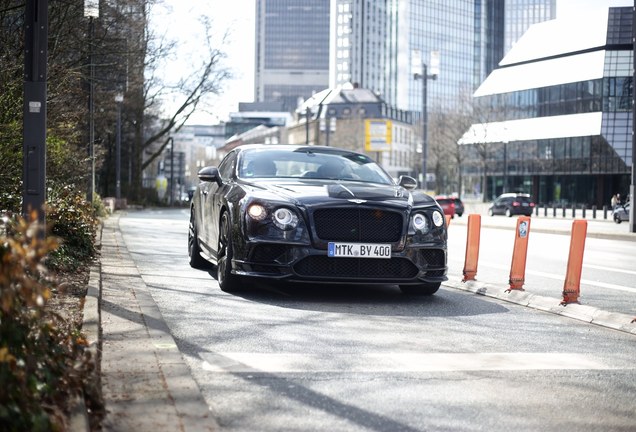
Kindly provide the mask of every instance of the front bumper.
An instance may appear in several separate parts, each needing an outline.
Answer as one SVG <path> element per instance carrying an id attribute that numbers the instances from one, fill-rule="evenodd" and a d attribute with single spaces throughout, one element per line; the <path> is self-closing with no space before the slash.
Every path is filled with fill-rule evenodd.
<path id="1" fill-rule="evenodd" d="M 393 251 L 390 259 L 366 258 L 335 258 L 327 256 L 327 251 L 306 246 L 272 243 L 255 243 L 247 247 L 246 259 L 233 259 L 234 273 L 245 276 L 300 282 L 320 282 L 362 284 L 416 284 L 441 282 L 447 280 L 447 253 L 445 244 L 428 245 L 424 247 L 407 247 L 398 252 Z"/>

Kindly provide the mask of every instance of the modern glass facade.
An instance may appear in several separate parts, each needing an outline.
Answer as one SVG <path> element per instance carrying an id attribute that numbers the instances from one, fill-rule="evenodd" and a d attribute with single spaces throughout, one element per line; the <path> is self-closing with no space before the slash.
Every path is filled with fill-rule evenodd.
<path id="1" fill-rule="evenodd" d="M 484 197 L 489 200 L 505 191 L 520 191 L 532 194 L 537 202 L 549 204 L 581 204 L 603 206 L 615 192 L 627 195 L 631 165 L 631 144 L 633 87 L 632 76 L 633 55 L 632 48 L 632 7 L 610 8 L 593 23 L 555 22 L 544 28 L 544 39 L 550 39 L 551 34 L 568 35 L 575 40 L 571 46 L 564 42 L 560 53 L 550 52 L 546 56 L 515 63 L 503 62 L 505 66 L 493 72 L 476 93 L 476 111 L 485 121 L 473 125 L 459 143 L 465 144 L 465 157 L 470 163 L 466 165 L 464 174 L 473 178 L 473 189 L 485 186 Z M 589 33 L 592 27 L 599 36 L 588 40 L 590 46 L 580 47 L 581 33 Z M 527 44 L 543 44 L 538 31 Z M 485 178 L 487 182 L 476 184 L 477 177 Z"/>
<path id="2" fill-rule="evenodd" d="M 291 112 L 296 108 L 299 99 L 307 99 L 314 93 L 322 90 L 328 86 L 329 62 L 329 30 L 330 0 L 313 0 L 309 2 L 302 2 L 295 0 L 256 0 L 255 96 L 257 102 L 282 102 L 285 109 Z"/>
<path id="3" fill-rule="evenodd" d="M 518 37 L 533 23 L 554 18 L 556 0 L 388 0 L 371 2 L 367 0 L 336 0 L 332 17 L 332 65 L 330 83 L 332 87 L 356 82 L 361 88 L 370 88 L 395 108 L 422 113 L 422 81 L 414 78 L 423 63 L 430 64 L 430 52 L 440 52 L 440 73 L 435 81 L 429 80 L 427 89 L 429 110 L 448 112 L 465 103 L 472 93 L 503 57 L 505 45 L 514 37 Z"/>

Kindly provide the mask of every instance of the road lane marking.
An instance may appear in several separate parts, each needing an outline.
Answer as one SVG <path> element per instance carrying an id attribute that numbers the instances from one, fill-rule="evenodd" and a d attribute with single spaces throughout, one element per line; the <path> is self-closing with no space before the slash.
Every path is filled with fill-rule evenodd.
<path id="1" fill-rule="evenodd" d="M 584 264 L 582 268 L 591 268 L 608 272 L 609 273 L 617 273 L 615 272 L 636 275 L 636 271 L 619 268 L 614 268 L 605 266 L 601 266 L 588 264 Z"/>
<path id="2" fill-rule="evenodd" d="M 345 372 L 350 373 L 376 373 L 381 372 L 390 373 L 488 371 L 553 370 L 605 370 L 613 368 L 587 355 L 572 353 L 414 353 L 354 354 L 318 355 L 291 353 L 220 352 L 200 354 L 203 360 L 202 369 L 211 372 L 253 373 Z"/>
<path id="3" fill-rule="evenodd" d="M 612 284 L 584 279 L 580 280 L 581 285 L 585 285 L 593 287 L 603 288 L 632 293 L 636 293 L 636 288 L 613 284 Z M 565 278 L 565 273 L 562 275 L 531 270 L 526 270 L 526 274 L 563 281 Z M 509 271 L 509 267 L 497 264 L 486 262 L 481 262 L 478 264 L 492 268 Z"/>

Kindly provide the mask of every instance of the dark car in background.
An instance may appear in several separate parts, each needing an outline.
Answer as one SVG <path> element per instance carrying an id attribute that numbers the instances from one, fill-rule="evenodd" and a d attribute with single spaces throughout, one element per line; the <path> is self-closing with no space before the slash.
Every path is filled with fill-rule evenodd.
<path id="1" fill-rule="evenodd" d="M 444 214 L 454 218 L 456 213 L 456 207 L 454 198 L 442 195 L 438 195 L 434 198 L 443 210 Z"/>
<path id="2" fill-rule="evenodd" d="M 459 197 L 455 197 L 453 198 L 455 205 L 455 212 L 457 216 L 461 217 L 464 213 L 465 209 L 464 210 L 464 205 L 460 198 Z"/>
<path id="3" fill-rule="evenodd" d="M 447 230 L 442 210 L 433 198 L 421 191 L 415 190 L 417 183 L 412 177 L 402 176 L 396 181 L 367 155 L 332 147 L 281 145 L 242 145 L 230 151 L 217 167 L 205 167 L 198 172 L 200 182 L 192 198 L 188 238 L 190 266 L 203 269 L 210 263 L 216 266 L 217 281 L 221 289 L 228 292 L 245 289 L 256 280 L 348 284 L 396 284 L 406 294 L 433 295 L 447 278 Z"/>
<path id="4" fill-rule="evenodd" d="M 520 215 L 531 216 L 535 208 L 535 204 L 529 194 L 513 193 L 505 193 L 496 198 L 488 210 L 488 214 L 491 216 L 496 215 L 504 215 L 511 217 L 514 215 Z"/>
<path id="5" fill-rule="evenodd" d="M 625 204 L 620 204 L 615 207 L 613 211 L 613 219 L 618 225 L 623 221 L 629 221 L 630 215 L 630 204 L 629 202 Z"/>

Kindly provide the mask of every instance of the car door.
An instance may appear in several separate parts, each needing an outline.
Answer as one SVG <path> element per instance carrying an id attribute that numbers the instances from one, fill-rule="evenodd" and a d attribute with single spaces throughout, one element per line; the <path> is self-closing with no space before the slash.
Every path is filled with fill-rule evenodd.
<path id="1" fill-rule="evenodd" d="M 493 203 L 493 214 L 503 214 L 505 208 L 504 205 L 504 198 L 497 198 Z"/>

